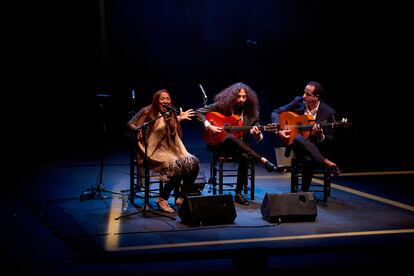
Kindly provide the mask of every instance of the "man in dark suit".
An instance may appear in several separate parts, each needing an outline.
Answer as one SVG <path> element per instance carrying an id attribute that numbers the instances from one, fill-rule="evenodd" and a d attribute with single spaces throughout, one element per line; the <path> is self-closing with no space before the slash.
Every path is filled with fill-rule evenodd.
<path id="1" fill-rule="evenodd" d="M 287 147 L 288 152 L 291 148 L 299 162 L 303 163 L 302 180 L 302 191 L 307 192 L 313 177 L 313 168 L 317 165 L 323 165 L 330 169 L 335 176 L 340 173 L 338 166 L 327 157 L 331 154 L 331 148 L 334 137 L 334 131 L 333 127 L 322 127 L 321 123 L 335 123 L 335 110 L 327 104 L 321 100 L 323 92 L 323 88 L 320 83 L 312 81 L 306 84 L 304 91 L 303 96 L 297 96 L 289 103 L 273 110 L 271 115 L 272 123 L 279 124 L 285 122 L 280 122 L 280 113 L 289 111 L 300 115 L 307 115 L 308 118 L 313 118 L 315 121 L 307 138 L 299 133 L 292 140 L 290 136 L 293 130 L 288 128 L 276 131 L 276 135 L 282 140 L 290 140 L 293 142 Z"/>

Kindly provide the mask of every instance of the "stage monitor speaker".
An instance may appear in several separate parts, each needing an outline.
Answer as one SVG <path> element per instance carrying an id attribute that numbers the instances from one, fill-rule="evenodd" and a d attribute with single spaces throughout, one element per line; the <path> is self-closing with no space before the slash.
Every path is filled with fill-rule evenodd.
<path id="1" fill-rule="evenodd" d="M 181 219 L 182 223 L 190 225 L 201 225 L 224 224 L 233 223 L 236 217 L 236 212 L 232 196 L 230 194 L 226 195 L 221 195 L 199 196 L 187 196 L 184 200 L 178 211 L 178 214 Z"/>
<path id="2" fill-rule="evenodd" d="M 316 202 L 314 195 L 310 192 L 303 192 L 301 193 L 288 193 L 274 194 L 266 193 L 263 201 L 261 207 L 261 211 L 263 218 L 267 221 L 272 223 L 279 222 L 290 222 L 311 221 L 315 221 L 317 215 L 317 211 Z"/>

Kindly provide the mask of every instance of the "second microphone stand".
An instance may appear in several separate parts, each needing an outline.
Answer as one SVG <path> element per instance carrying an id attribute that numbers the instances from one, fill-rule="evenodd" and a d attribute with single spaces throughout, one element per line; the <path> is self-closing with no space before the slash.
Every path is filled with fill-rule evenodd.
<path id="1" fill-rule="evenodd" d="M 148 144 L 148 129 L 149 125 L 153 123 L 162 117 L 170 115 L 174 111 L 172 110 L 166 112 L 151 120 L 144 123 L 137 128 L 136 131 L 137 132 L 141 130 L 143 136 L 144 144 L 144 156 L 143 160 L 144 170 L 144 204 L 141 208 L 137 206 L 134 201 L 134 192 L 135 188 L 133 186 L 133 181 L 131 181 L 130 190 L 130 194 L 129 199 L 132 205 L 139 209 L 137 212 L 129 213 L 115 218 L 116 221 L 122 218 L 131 216 L 137 214 L 142 213 L 144 217 L 161 216 L 169 218 L 175 220 L 176 218 L 165 213 L 153 210 L 149 204 L 150 192 L 150 176 L 148 160 L 147 152 Z M 135 148 L 138 145 L 136 140 L 133 143 Z M 135 133 L 134 136 L 137 140 L 137 133 Z M 137 152 L 136 150 L 133 152 Z M 133 156 L 130 157 L 133 158 Z"/>
<path id="2" fill-rule="evenodd" d="M 109 197 L 103 196 L 101 192 L 108 192 L 114 194 L 122 195 L 123 194 L 113 191 L 104 188 L 103 176 L 104 170 L 105 151 L 106 135 L 107 134 L 106 127 L 106 120 L 105 103 L 106 99 L 112 95 L 106 94 L 96 94 L 97 98 L 101 101 L 98 105 L 99 109 L 100 128 L 99 149 L 100 154 L 99 161 L 99 171 L 97 180 L 96 185 L 89 188 L 82 192 L 80 196 L 80 200 L 93 199 L 105 199 Z"/>

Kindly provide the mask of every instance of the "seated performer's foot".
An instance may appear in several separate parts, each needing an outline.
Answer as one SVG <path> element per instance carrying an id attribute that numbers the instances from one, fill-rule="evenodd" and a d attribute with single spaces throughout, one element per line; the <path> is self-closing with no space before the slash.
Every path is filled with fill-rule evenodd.
<path id="1" fill-rule="evenodd" d="M 181 206 L 184 200 L 184 198 L 180 197 L 179 196 L 176 200 L 175 204 L 177 205 L 175 206 Z"/>
<path id="2" fill-rule="evenodd" d="M 159 197 L 156 201 L 156 202 L 160 209 L 164 211 L 164 212 L 168 212 L 170 213 L 174 212 L 174 208 L 173 210 L 169 205 L 167 200 L 160 198 Z"/>
<path id="3" fill-rule="evenodd" d="M 331 168 L 333 176 L 334 175 L 335 176 L 339 176 L 341 172 L 341 171 L 338 166 L 333 166 L 335 167 Z"/>
<path id="4" fill-rule="evenodd" d="M 331 170 L 331 171 L 334 176 L 338 176 L 341 172 L 341 171 L 337 165 L 333 162 L 326 158 L 323 161 L 324 165 Z"/>
<path id="5" fill-rule="evenodd" d="M 268 161 L 267 160 L 265 164 L 264 162 L 264 165 L 266 169 L 268 172 L 272 172 L 276 171 L 277 168 L 276 167 L 274 164 Z"/>
<path id="6" fill-rule="evenodd" d="M 235 202 L 240 204 L 243 205 L 249 205 L 249 202 L 240 194 L 236 194 L 234 200 Z"/>

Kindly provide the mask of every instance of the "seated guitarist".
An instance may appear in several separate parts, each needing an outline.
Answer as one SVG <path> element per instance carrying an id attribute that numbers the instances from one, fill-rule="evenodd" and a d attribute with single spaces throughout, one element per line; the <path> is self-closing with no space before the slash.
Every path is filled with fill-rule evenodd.
<path id="1" fill-rule="evenodd" d="M 203 124 L 207 131 L 213 135 L 224 132 L 223 125 L 212 124 L 205 117 L 208 112 L 218 112 L 225 116 L 239 115 L 244 126 L 253 126 L 243 132 L 240 138 L 230 132 L 218 143 L 214 145 L 209 145 L 210 149 L 218 152 L 226 156 L 230 156 L 237 157 L 239 161 L 238 167 L 237 182 L 235 193 L 235 202 L 245 206 L 250 204 L 241 194 L 243 186 L 247 184 L 248 164 L 248 160 L 249 156 L 262 163 L 270 173 L 276 170 L 275 165 L 269 162 L 266 158 L 261 156 L 252 149 L 249 144 L 251 135 L 258 142 L 262 141 L 263 135 L 257 126 L 259 123 L 259 104 L 257 95 L 254 90 L 247 85 L 239 82 L 231 85 L 223 90 L 214 97 L 214 103 L 196 110 L 196 118 Z"/>
<path id="2" fill-rule="evenodd" d="M 296 157 L 300 162 L 304 164 L 303 168 L 302 191 L 307 192 L 313 177 L 313 165 L 323 165 L 331 169 L 334 175 L 339 175 L 340 171 L 336 164 L 326 157 L 330 152 L 330 147 L 334 137 L 334 129 L 329 127 L 323 128 L 317 123 L 328 122 L 335 122 L 335 110 L 321 100 L 323 88 L 318 82 L 307 82 L 302 97 L 298 96 L 294 98 L 292 102 L 273 110 L 271 115 L 272 123 L 283 124 L 280 120 L 280 113 L 290 111 L 300 115 L 308 115 L 316 120 L 311 129 L 308 137 L 297 134 L 292 140 L 292 144 L 288 146 L 288 150 L 293 149 Z M 276 131 L 276 135 L 282 140 L 289 140 L 290 136 L 293 132 L 292 129 L 287 128 Z"/>

